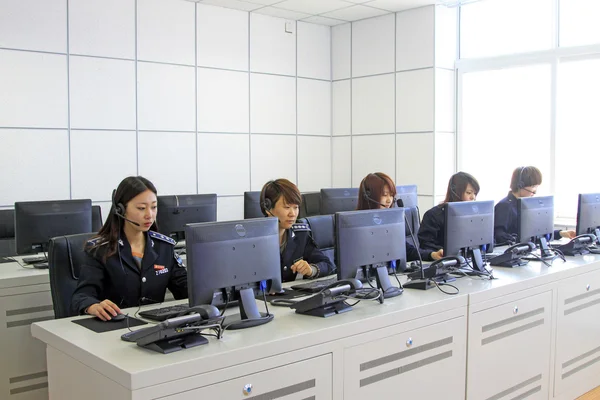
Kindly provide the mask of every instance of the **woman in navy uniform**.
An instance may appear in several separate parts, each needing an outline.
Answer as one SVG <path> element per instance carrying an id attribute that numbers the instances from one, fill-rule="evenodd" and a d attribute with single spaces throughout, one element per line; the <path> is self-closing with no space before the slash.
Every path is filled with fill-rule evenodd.
<path id="1" fill-rule="evenodd" d="M 518 167 L 514 170 L 511 178 L 510 191 L 506 197 L 501 200 L 494 208 L 494 238 L 497 245 L 509 244 L 513 244 L 519 241 L 518 232 L 517 199 L 523 197 L 531 197 L 536 194 L 539 186 L 542 182 L 542 174 L 540 170 L 533 166 Z M 558 239 L 562 237 L 568 238 L 572 238 L 576 236 L 575 230 L 556 230 L 554 233 L 554 239 Z"/>
<path id="2" fill-rule="evenodd" d="M 469 201 L 475 201 L 480 190 L 480 186 L 478 182 L 472 175 L 465 172 L 457 172 L 449 180 L 446 196 L 443 202 L 427 211 L 424 215 L 419 230 L 418 237 L 421 248 L 433 251 L 440 251 L 443 257 L 444 234 L 445 228 L 445 207 L 448 202 Z"/>
<path id="3" fill-rule="evenodd" d="M 81 268 L 78 285 L 72 297 L 72 308 L 74 313 L 94 315 L 102 320 L 108 320 L 120 313 L 120 309 L 145 304 L 163 302 L 167 287 L 177 299 L 187 298 L 187 275 L 181 259 L 174 252 L 175 240 L 156 232 L 157 190 L 149 180 L 139 176 L 125 178 L 113 193 L 113 203 L 107 219 L 97 236 L 91 239 L 86 245 L 87 261 Z"/>
<path id="4" fill-rule="evenodd" d="M 335 266 L 330 260 L 316 245 L 307 224 L 297 224 L 296 221 L 302 201 L 302 197 L 296 185 L 286 179 L 278 179 L 266 183 L 262 189 L 260 197 L 260 204 L 263 215 L 277 217 L 279 221 L 280 249 L 281 261 L 281 274 L 283 282 L 294 281 L 298 273 L 305 278 L 315 278 L 330 275 L 335 271 Z"/>
<path id="5" fill-rule="evenodd" d="M 396 193 L 396 187 L 393 180 L 387 174 L 380 172 L 376 172 L 368 175 L 361 181 L 359 188 L 359 194 L 357 210 L 363 210 L 385 208 L 390 208 L 394 206 Z M 419 260 L 419 258 L 425 261 L 430 261 L 442 258 L 442 250 L 435 251 L 419 249 L 409 242 L 407 237 L 405 241 L 407 261 Z"/>

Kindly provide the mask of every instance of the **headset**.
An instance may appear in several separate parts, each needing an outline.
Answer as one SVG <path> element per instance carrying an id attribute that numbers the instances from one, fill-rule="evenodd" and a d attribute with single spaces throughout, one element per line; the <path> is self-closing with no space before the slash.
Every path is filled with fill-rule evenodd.
<path id="1" fill-rule="evenodd" d="M 141 225 L 140 224 L 129 219 L 125 217 L 125 206 L 120 202 L 116 203 L 116 194 L 117 190 L 115 188 L 112 193 L 112 202 L 114 209 L 114 211 L 115 215 L 126 221 L 130 222 L 130 223 L 139 227 Z"/>
<path id="2" fill-rule="evenodd" d="M 525 184 L 522 178 L 522 177 L 524 170 L 528 167 L 524 166 L 522 167 L 521 167 L 517 184 L 517 189 L 523 189 L 525 186 Z"/>
<path id="3" fill-rule="evenodd" d="M 270 186 L 274 186 L 277 192 L 275 196 L 279 196 L 281 193 L 281 189 L 279 185 L 276 181 L 272 180 L 265 184 L 263 188 L 260 196 L 261 198 L 261 206 L 264 208 L 265 212 L 268 212 L 275 206 L 270 198 L 266 198 L 266 194 L 267 188 Z"/>
<path id="4" fill-rule="evenodd" d="M 450 183 L 449 188 L 451 193 L 455 195 L 459 200 L 460 198 L 461 200 L 462 196 L 459 196 L 456 191 L 456 185 L 454 182 L 455 178 L 462 172 L 458 172 L 454 174 L 453 174 L 450 180 Z"/>
<path id="5" fill-rule="evenodd" d="M 364 199 L 385 208 L 388 208 L 388 206 L 377 201 L 371 197 L 371 191 L 367 186 L 366 181 L 369 177 L 370 176 L 374 176 L 383 181 L 387 184 L 384 179 L 375 173 L 370 173 L 363 181 L 363 195 Z"/>

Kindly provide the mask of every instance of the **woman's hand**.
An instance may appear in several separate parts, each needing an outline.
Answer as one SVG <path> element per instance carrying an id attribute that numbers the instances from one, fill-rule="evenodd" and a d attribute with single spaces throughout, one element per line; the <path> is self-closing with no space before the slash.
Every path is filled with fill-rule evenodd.
<path id="1" fill-rule="evenodd" d="M 107 299 L 99 303 L 93 304 L 87 308 L 86 313 L 97 317 L 103 321 L 109 320 L 116 315 L 122 313 L 119 307 L 115 305 L 112 301 Z"/>
<path id="2" fill-rule="evenodd" d="M 299 260 L 291 266 L 291 270 L 296 273 L 299 273 L 303 275 L 308 277 L 312 276 L 313 271 L 309 263 L 304 260 Z"/>
<path id="3" fill-rule="evenodd" d="M 576 237 L 576 232 L 573 230 L 561 230 L 560 232 L 560 236 L 564 238 L 567 238 L 572 239 Z"/>
<path id="4" fill-rule="evenodd" d="M 443 249 L 441 249 L 435 252 L 432 252 L 430 255 L 433 261 L 434 260 L 438 260 L 444 257 Z"/>

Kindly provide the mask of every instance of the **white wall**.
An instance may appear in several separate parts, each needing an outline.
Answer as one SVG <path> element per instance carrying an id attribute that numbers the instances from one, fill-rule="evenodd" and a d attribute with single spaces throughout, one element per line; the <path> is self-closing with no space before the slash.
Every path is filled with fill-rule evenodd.
<path id="1" fill-rule="evenodd" d="M 391 176 L 399 184 L 418 184 L 420 206 L 424 211 L 440 200 L 445 192 L 448 179 L 455 170 L 454 65 L 456 50 L 456 12 L 443 7 L 429 6 L 332 27 L 332 95 L 333 99 L 332 124 L 333 185 L 357 187 L 364 176 L 371 172 L 382 171 Z"/>
<path id="2" fill-rule="evenodd" d="M 10 15 L 0 39 L 0 207 L 10 207 L 16 201 L 79 198 L 90 198 L 108 213 L 111 192 L 124 176 L 139 174 L 153 180 L 161 194 L 218 193 L 218 216 L 219 220 L 243 218 L 243 191 L 259 189 L 268 180 L 283 176 L 297 183 L 303 192 L 332 186 L 330 27 L 292 21 L 293 33 L 286 33 L 283 19 L 183 1 L 141 0 L 1 0 L 2 13 Z"/>

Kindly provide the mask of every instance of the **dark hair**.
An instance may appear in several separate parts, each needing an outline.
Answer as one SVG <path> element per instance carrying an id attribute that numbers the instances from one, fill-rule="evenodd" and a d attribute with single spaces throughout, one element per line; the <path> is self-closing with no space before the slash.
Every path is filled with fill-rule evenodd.
<path id="1" fill-rule="evenodd" d="M 462 201 L 462 196 L 466 190 L 469 183 L 473 188 L 477 196 L 480 190 L 480 186 L 478 182 L 471 174 L 464 172 L 458 172 L 452 176 L 449 181 L 446 196 L 443 203 L 455 202 Z"/>
<path id="2" fill-rule="evenodd" d="M 512 192 L 517 192 L 522 188 L 531 186 L 540 185 L 542 182 L 542 175 L 541 171 L 537 168 L 533 166 L 522 166 L 524 167 L 519 167 L 514 170 L 512 175 L 510 187 Z"/>
<path id="3" fill-rule="evenodd" d="M 149 190 L 157 194 L 155 186 L 146 178 L 139 176 L 130 176 L 121 181 L 116 190 L 113 191 L 111 208 L 108 216 L 106 220 L 95 239 L 102 238 L 91 245 L 86 245 L 86 250 L 92 250 L 96 249 L 100 246 L 105 246 L 108 241 L 108 251 L 104 253 L 103 258 L 105 262 L 108 257 L 114 255 L 117 251 L 118 241 L 121 235 L 122 225 L 122 219 L 116 215 L 115 206 L 120 203 L 126 208 L 129 201 L 141 193 Z M 159 229 L 155 220 L 150 229 L 156 231 Z"/>
<path id="4" fill-rule="evenodd" d="M 262 188 L 260 196 L 260 207 L 263 215 L 267 216 L 267 208 L 269 209 L 273 208 L 282 196 L 286 204 L 300 206 L 302 203 L 301 193 L 295 184 L 288 180 L 283 178 L 278 179 L 267 182 Z"/>
<path id="5" fill-rule="evenodd" d="M 380 208 L 379 204 L 381 196 L 383 195 L 385 186 L 388 186 L 391 194 L 395 197 L 396 195 L 396 187 L 393 180 L 386 174 L 381 172 L 375 172 L 367 175 L 361 182 L 359 188 L 357 211 L 358 210 L 376 209 Z"/>

